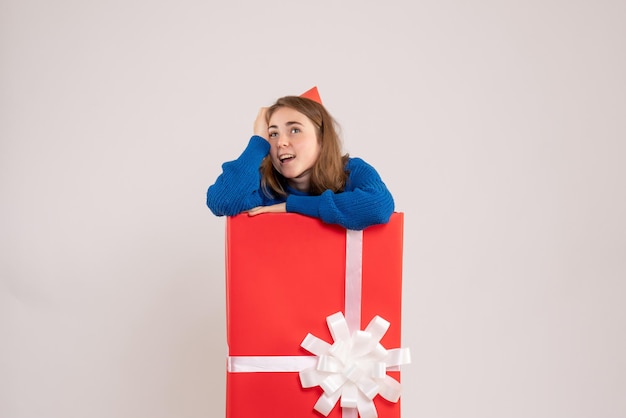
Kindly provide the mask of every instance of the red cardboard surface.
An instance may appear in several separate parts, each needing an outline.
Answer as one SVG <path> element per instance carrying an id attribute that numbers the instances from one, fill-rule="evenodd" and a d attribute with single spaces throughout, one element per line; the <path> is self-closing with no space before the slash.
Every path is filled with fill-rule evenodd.
<path id="1" fill-rule="evenodd" d="M 327 326 L 326 317 L 339 311 L 344 312 L 345 284 L 346 230 L 340 226 L 326 224 L 317 219 L 295 214 L 265 214 L 253 217 L 244 214 L 227 218 L 226 254 L 227 338 L 230 356 L 311 356 L 300 345 L 305 336 L 310 333 L 332 344 L 333 340 Z M 394 213 L 388 224 L 369 227 L 363 231 L 363 243 L 361 329 L 365 328 L 374 315 L 381 316 L 392 324 L 380 343 L 386 348 L 401 348 L 401 298 L 403 231 L 403 213 Z M 322 417 L 312 408 L 322 392 L 319 387 L 302 389 L 297 372 L 233 373 L 227 374 L 227 418 L 287 418 Z M 397 418 L 401 415 L 399 403 L 391 403 L 377 396 L 375 402 L 380 418 Z M 341 410 L 337 405 L 328 417 L 341 418 Z M 388 373 L 399 381 L 399 372 Z"/>

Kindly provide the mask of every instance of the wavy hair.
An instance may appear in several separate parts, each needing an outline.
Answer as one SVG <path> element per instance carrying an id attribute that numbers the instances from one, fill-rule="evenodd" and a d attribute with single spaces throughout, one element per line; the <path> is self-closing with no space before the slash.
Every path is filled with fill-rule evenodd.
<path id="1" fill-rule="evenodd" d="M 344 190 L 348 176 L 345 167 L 349 157 L 349 154 L 342 155 L 340 138 L 338 134 L 338 124 L 321 104 L 309 99 L 297 96 L 285 96 L 277 100 L 267 111 L 267 123 L 275 111 L 283 106 L 296 110 L 309 118 L 316 128 L 316 134 L 320 147 L 320 154 L 311 171 L 311 179 L 309 193 L 313 195 L 319 195 L 328 190 L 335 192 L 340 192 Z M 260 167 L 261 175 L 261 185 L 264 192 L 268 197 L 279 196 L 288 196 L 285 190 L 286 180 L 274 167 L 269 155 L 262 162 Z"/>

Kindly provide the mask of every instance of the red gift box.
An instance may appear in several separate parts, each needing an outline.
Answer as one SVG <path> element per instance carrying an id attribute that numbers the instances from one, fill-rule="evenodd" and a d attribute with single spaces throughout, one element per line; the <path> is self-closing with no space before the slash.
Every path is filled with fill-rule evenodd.
<path id="1" fill-rule="evenodd" d="M 345 313 L 350 332 L 365 329 L 372 318 L 379 316 L 390 323 L 380 339 L 380 345 L 387 349 L 394 349 L 401 346 L 401 294 L 403 238 L 403 213 L 395 212 L 387 224 L 371 226 L 362 231 L 350 231 L 339 226 L 326 224 L 317 219 L 295 214 L 265 214 L 253 217 L 244 214 L 227 218 L 226 251 L 226 290 L 228 361 L 226 400 L 226 418 L 319 418 L 324 415 L 313 408 L 324 393 L 320 386 L 303 388 L 298 371 L 314 366 L 319 358 L 301 346 L 308 333 L 333 345 L 327 317 L 339 312 Z M 375 395 L 373 402 L 379 418 L 400 418 L 400 404 Z M 327 417 L 336 418 L 357 417 L 355 408 L 342 408 L 338 401 Z M 400 371 L 385 371 L 386 375 L 399 381 Z M 351 278 L 359 275 L 358 285 Z"/>

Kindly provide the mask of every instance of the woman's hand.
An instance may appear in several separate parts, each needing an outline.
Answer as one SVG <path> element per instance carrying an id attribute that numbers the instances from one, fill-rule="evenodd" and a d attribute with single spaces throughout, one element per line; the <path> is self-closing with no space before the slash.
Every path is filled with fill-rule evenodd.
<path id="1" fill-rule="evenodd" d="M 276 204 L 268 206 L 259 206 L 251 209 L 247 212 L 249 216 L 253 216 L 264 213 L 286 213 L 286 203 L 284 202 L 282 203 Z"/>
<path id="2" fill-rule="evenodd" d="M 268 124 L 266 119 L 267 115 L 268 107 L 261 107 L 256 118 L 254 122 L 253 129 L 254 135 L 260 136 L 266 140 L 268 140 Z"/>

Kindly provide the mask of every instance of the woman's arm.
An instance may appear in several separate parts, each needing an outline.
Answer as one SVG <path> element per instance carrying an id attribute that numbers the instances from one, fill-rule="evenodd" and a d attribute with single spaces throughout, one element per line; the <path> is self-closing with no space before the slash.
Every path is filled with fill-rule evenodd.
<path id="1" fill-rule="evenodd" d="M 394 210 L 394 202 L 391 194 L 374 168 L 361 159 L 352 157 L 346 168 L 350 171 L 348 182 L 344 191 L 339 193 L 334 193 L 328 190 L 318 196 L 304 196 L 290 195 L 287 199 L 287 212 L 294 212 L 319 218 L 325 222 L 340 225 L 348 229 L 360 230 L 372 225 L 387 223 Z"/>
<path id="2" fill-rule="evenodd" d="M 208 188 L 207 197 L 207 206 L 216 216 L 233 216 L 249 209 L 262 205 L 263 199 L 260 189 L 260 176 L 259 167 L 264 157 L 268 154 L 270 147 L 269 143 L 261 136 L 253 135 L 250 140 L 245 150 L 236 160 L 224 163 L 222 167 L 222 171 L 215 183 Z"/>

